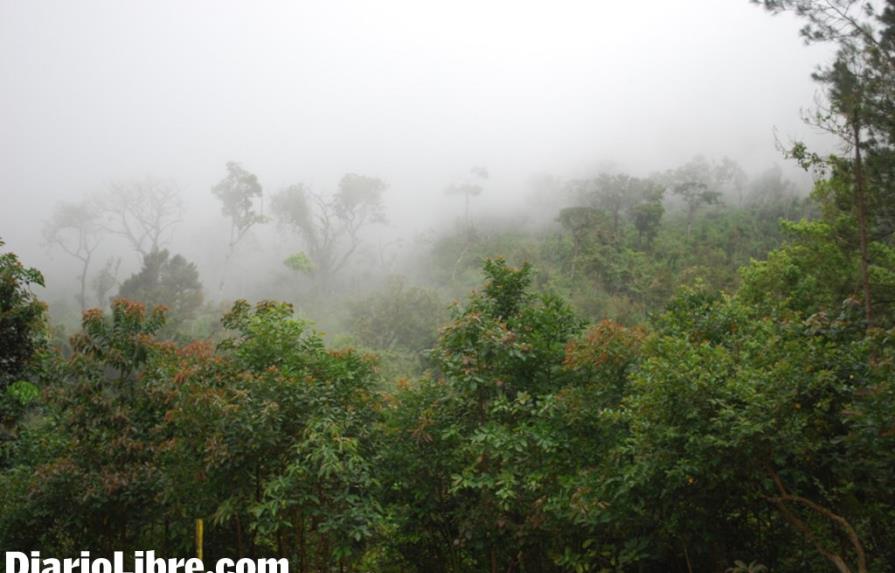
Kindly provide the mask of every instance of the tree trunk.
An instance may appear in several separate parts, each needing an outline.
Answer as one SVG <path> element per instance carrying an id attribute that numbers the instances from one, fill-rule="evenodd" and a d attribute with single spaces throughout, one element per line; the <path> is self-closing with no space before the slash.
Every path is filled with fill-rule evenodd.
<path id="1" fill-rule="evenodd" d="M 694 206 L 688 204 L 687 219 L 687 236 L 688 243 L 691 237 L 692 224 L 695 212 Z"/>
<path id="2" fill-rule="evenodd" d="M 236 532 L 237 540 L 237 552 L 239 558 L 246 557 L 244 539 L 241 521 L 239 514 L 238 513 L 235 517 Z"/>
<path id="3" fill-rule="evenodd" d="M 87 275 L 89 268 L 91 258 L 91 254 L 89 252 L 82 260 L 82 271 L 80 277 L 80 291 L 79 300 L 82 312 L 87 309 L 86 294 L 86 287 Z"/>
<path id="4" fill-rule="evenodd" d="M 869 271 L 868 220 L 866 201 L 866 182 L 863 169 L 863 160 L 861 150 L 860 123 L 854 120 L 853 125 L 854 164 L 853 177 L 858 224 L 863 294 L 866 323 L 867 328 L 872 327 L 873 319 L 872 303 Z"/>

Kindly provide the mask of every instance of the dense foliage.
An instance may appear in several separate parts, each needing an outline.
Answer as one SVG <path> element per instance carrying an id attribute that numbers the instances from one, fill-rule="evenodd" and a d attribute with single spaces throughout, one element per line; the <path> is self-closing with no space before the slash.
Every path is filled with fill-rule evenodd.
<path id="1" fill-rule="evenodd" d="M 34 373 L 36 357 L 44 348 L 46 340 L 44 323 L 45 317 L 45 305 L 39 301 L 31 290 L 32 285 L 43 285 L 43 276 L 36 269 L 25 267 L 14 253 L 1 253 L 0 258 L 0 468 L 4 467 L 6 442 L 15 438 L 20 420 L 28 405 L 37 396 L 37 388 L 30 380 Z M 0 239 L 0 248 L 5 244 Z"/>
<path id="2" fill-rule="evenodd" d="M 85 547 L 98 552 L 151 546 L 172 554 L 192 552 L 190 529 L 197 516 L 209 520 L 205 555 L 273 555 L 289 557 L 298 570 L 541 571 L 666 570 L 671 567 L 718 571 L 754 559 L 782 571 L 826 570 L 828 560 L 856 563 L 856 570 L 888 571 L 893 559 L 895 440 L 892 330 L 864 328 L 860 304 L 852 300 L 809 313 L 785 298 L 763 304 L 749 303 L 749 293 L 776 271 L 761 262 L 746 270 L 743 295 L 725 296 L 704 288 L 681 291 L 650 329 L 603 321 L 588 328 L 559 296 L 534 292 L 531 267 L 512 268 L 499 258 L 485 263 L 486 284 L 453 313 L 431 352 L 428 376 L 383 386 L 373 357 L 346 350 L 331 351 L 286 304 L 237 302 L 223 321 L 228 334 L 219 344 L 162 342 L 155 336 L 165 319 L 161 308 L 148 315 L 141 304 L 116 299 L 110 316 L 88 310 L 69 357 L 50 357 L 40 371 L 41 396 L 10 447 L 10 464 L 0 475 L 0 537 L 6 546 L 65 552 Z M 835 299 L 836 284 L 815 303 Z"/>
<path id="3" fill-rule="evenodd" d="M 194 520 L 206 520 L 204 556 L 277 556 L 289 559 L 294 571 L 545 572 L 674 571 L 895 572 L 895 258 L 891 105 L 895 4 L 854 14 L 850 0 L 765 0 L 770 11 L 793 10 L 807 19 L 806 38 L 837 43 L 836 61 L 817 75 L 831 106 L 818 121 L 844 138 L 844 153 L 821 157 L 798 143 L 788 152 L 818 177 L 810 198 L 799 198 L 776 169 L 750 181 L 733 161 L 696 159 L 678 168 L 643 178 L 613 172 L 560 185 L 551 221 L 533 229 L 514 224 L 482 225 L 470 211 L 489 174 L 483 167 L 447 192 L 465 196 L 463 225 L 433 241 L 420 281 L 437 290 L 392 277 L 345 306 L 346 333 L 327 340 L 288 303 L 235 301 L 208 337 L 169 336 L 199 307 L 201 292 L 196 268 L 155 248 L 107 309 L 85 309 L 80 330 L 59 350 L 48 349 L 44 307 L 29 289 L 44 279 L 9 253 L 0 258 L 0 546 L 63 555 L 153 548 L 168 555 L 192 555 Z M 284 261 L 295 277 L 310 276 L 309 307 L 331 292 L 340 305 L 336 276 L 361 249 L 361 229 L 382 219 L 382 180 L 351 174 L 332 196 L 315 195 L 298 184 L 276 196 L 275 217 L 303 247 Z M 233 163 L 214 191 L 231 221 L 230 254 L 250 229 L 268 221 L 254 205 L 262 193 L 257 177 Z M 71 254 L 82 262 L 80 303 L 92 251 L 92 217 L 62 217 L 52 229 L 59 245 L 80 237 Z M 462 295 L 472 293 L 445 310 L 441 295 Z"/>
<path id="4" fill-rule="evenodd" d="M 122 283 L 118 292 L 118 297 L 143 303 L 151 308 L 165 306 L 168 310 L 166 315 L 168 330 L 173 331 L 194 317 L 203 300 L 202 287 L 195 264 L 189 262 L 181 255 L 171 256 L 167 250 L 152 250 L 143 257 L 143 266 L 140 271 L 131 276 Z"/>

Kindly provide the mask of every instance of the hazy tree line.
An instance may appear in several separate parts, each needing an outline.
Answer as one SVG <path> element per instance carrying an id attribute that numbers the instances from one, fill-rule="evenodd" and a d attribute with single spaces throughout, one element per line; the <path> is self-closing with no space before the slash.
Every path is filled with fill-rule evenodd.
<path id="1" fill-rule="evenodd" d="M 224 311 L 226 280 L 244 272 L 241 259 L 257 257 L 268 263 L 267 274 L 255 278 L 255 289 L 277 293 L 318 319 L 337 308 L 357 309 L 366 297 L 385 297 L 394 285 L 412 282 L 432 299 L 463 297 L 480 279 L 480 260 L 498 255 L 535 263 L 552 286 L 573 297 L 587 297 L 575 306 L 591 319 L 608 316 L 629 323 L 643 322 L 648 312 L 661 309 L 676 287 L 701 277 L 720 287 L 734 287 L 738 268 L 752 257 L 762 256 L 783 239 L 777 221 L 810 215 L 815 208 L 777 166 L 750 179 L 732 158 L 713 160 L 697 157 L 680 167 L 639 177 L 616 171 L 575 179 L 546 176 L 533 177 L 526 192 L 533 211 L 547 209 L 555 215 L 546 222 L 534 221 L 523 212 L 503 217 L 477 212 L 475 198 L 485 192 L 488 170 L 474 167 L 466 179 L 447 185 L 445 195 L 462 197 L 462 214 L 455 227 L 443 227 L 412 249 L 396 250 L 396 241 L 383 241 L 375 232 L 389 222 L 383 198 L 389 185 L 380 178 L 347 173 L 328 194 L 297 183 L 266 196 L 258 176 L 235 162 L 226 163 L 226 175 L 209 189 L 219 203 L 221 220 L 227 224 L 213 254 L 218 288 L 204 286 L 197 265 L 174 251 L 171 239 L 178 226 L 185 225 L 181 194 L 175 182 L 151 178 L 113 185 L 107 191 L 57 205 L 43 227 L 47 248 L 76 262 L 74 302 L 83 310 L 92 307 L 106 308 L 117 296 L 168 309 L 167 336 L 207 337 Z M 289 255 L 271 261 L 265 240 L 289 247 Z M 356 318 L 344 315 L 334 327 L 349 336 Z M 131 253 L 102 257 L 109 244 L 124 246 Z M 270 230 L 252 246 L 243 243 L 264 227 Z M 365 288 L 355 288 L 360 268 L 365 268 Z M 129 276 L 123 270 L 136 264 L 138 269 Z"/>
<path id="2" fill-rule="evenodd" d="M 878 11 L 849 0 L 764 0 L 768 11 L 793 11 L 804 18 L 806 41 L 834 43 L 836 59 L 815 74 L 827 101 L 810 120 L 842 138 L 841 152 L 824 156 L 797 142 L 785 152 L 817 178 L 807 197 L 776 168 L 750 178 L 732 159 L 698 158 L 671 170 L 640 176 L 610 170 L 580 179 L 532 178 L 532 199 L 551 221 L 533 224 L 476 213 L 476 197 L 486 192 L 493 174 L 479 166 L 444 190 L 462 199 L 462 220 L 401 261 L 402 276 L 381 272 L 362 293 L 349 289 L 353 261 L 378 257 L 369 231 L 386 220 L 383 179 L 348 173 L 327 194 L 297 183 L 266 198 L 259 176 L 233 161 L 211 190 L 227 223 L 217 295 L 207 295 L 196 265 L 170 250 L 169 235 L 183 216 L 176 184 L 152 179 L 120 185 L 78 204 L 60 204 L 46 226 L 46 241 L 76 261 L 75 299 L 84 310 L 79 331 L 66 340 L 48 318 L 46 306 L 31 291 L 44 277 L 10 252 L 0 257 L 0 546 L 59 554 L 153 548 L 170 555 L 193 554 L 193 520 L 207 520 L 205 556 L 283 556 L 299 571 L 797 571 L 882 572 L 895 570 L 895 197 L 893 193 L 895 2 Z M 245 239 L 264 225 L 275 225 L 292 252 L 281 263 L 288 301 L 231 302 L 222 311 L 224 283 Z M 96 261 L 101 242 L 112 235 L 129 245 L 141 268 L 119 280 L 120 261 Z M 337 315 L 336 330 L 323 337 L 308 319 Z"/>

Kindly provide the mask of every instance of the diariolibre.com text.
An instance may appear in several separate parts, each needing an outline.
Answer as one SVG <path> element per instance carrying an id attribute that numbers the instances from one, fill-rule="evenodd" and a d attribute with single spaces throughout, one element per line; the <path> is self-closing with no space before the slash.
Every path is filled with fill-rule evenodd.
<path id="1" fill-rule="evenodd" d="M 135 551 L 131 560 L 125 560 L 125 553 L 120 551 L 114 552 L 112 559 L 102 557 L 92 558 L 89 551 L 82 551 L 78 557 L 72 558 L 43 557 L 39 551 L 23 552 L 5 552 L 5 573 L 289 573 L 289 564 L 287 559 L 237 559 L 223 558 L 216 561 L 213 568 L 207 569 L 203 561 L 197 558 L 167 558 L 157 557 L 155 551 Z"/>

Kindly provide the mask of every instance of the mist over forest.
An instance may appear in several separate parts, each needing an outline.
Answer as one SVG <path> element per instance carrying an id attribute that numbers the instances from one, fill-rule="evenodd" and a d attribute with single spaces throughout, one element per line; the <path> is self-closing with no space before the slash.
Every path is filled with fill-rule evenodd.
<path id="1" fill-rule="evenodd" d="M 379 178 L 388 186 L 381 196 L 386 222 L 364 230 L 366 248 L 351 263 L 379 268 L 371 245 L 388 245 L 389 257 L 407 260 L 413 247 L 449 232 L 463 216 L 463 201 L 443 193 L 448 186 L 467 180 L 471 167 L 486 167 L 490 176 L 473 205 L 474 219 L 548 224 L 564 201 L 556 189 L 536 189 L 536 178 L 552 177 L 565 182 L 613 171 L 642 177 L 676 168 L 700 155 L 713 160 L 731 157 L 753 178 L 776 165 L 804 191 L 811 181 L 781 155 L 774 141 L 807 140 L 816 147 L 832 145 L 798 118 L 818 92 L 810 77 L 829 46 L 805 47 L 798 36 L 799 20 L 786 14 L 773 19 L 743 2 L 720 8 L 713 2 L 601 5 L 573 1 L 556 8 L 542 3 L 458 3 L 428 8 L 408 3 L 270 3 L 260 7 L 244 3 L 161 3 L 126 7 L 111 3 L 42 3 L 4 8 L 1 64 L 7 78 L 2 95 L 4 207 L 0 214 L 4 240 L 49 275 L 51 307 L 69 315 L 79 265 L 43 237 L 55 204 L 91 201 L 119 186 L 132 186 L 154 178 L 177 192 L 179 222 L 168 229 L 160 245 L 198 265 L 205 287 L 221 283 L 229 225 L 210 189 L 226 176 L 226 163 L 233 161 L 257 176 L 264 193 L 255 208 L 271 216 L 270 197 L 296 183 L 323 195 L 335 193 L 340 179 L 349 172 Z M 304 245 L 266 225 L 253 229 L 227 267 L 232 276 L 251 276 L 253 281 L 230 281 L 225 291 L 206 287 L 206 299 L 273 296 L 283 257 Z M 120 258 L 118 283 L 138 270 L 142 260 L 126 242 L 106 235 L 89 272 L 92 278 L 112 258 Z"/>
<path id="2" fill-rule="evenodd" d="M 173 557 L 281 558 L 296 572 L 800 571 L 895 571 L 895 244 L 895 127 L 895 1 L 834 0 L 470 2 L 19 2 L 0 0 L 0 535 L 0 548 L 57 557 L 151 549 Z"/>

